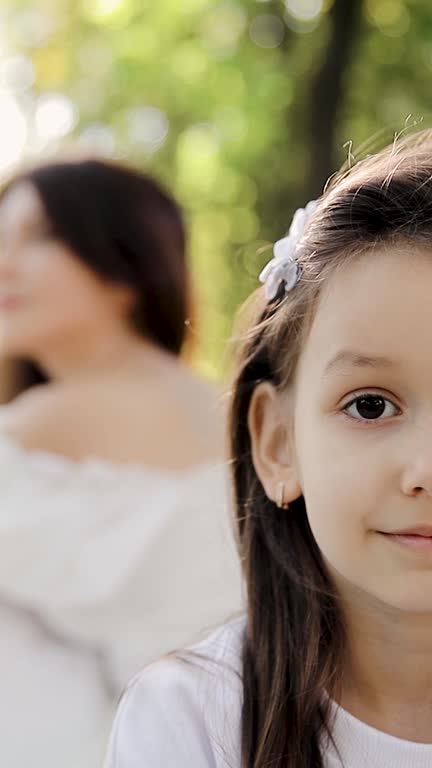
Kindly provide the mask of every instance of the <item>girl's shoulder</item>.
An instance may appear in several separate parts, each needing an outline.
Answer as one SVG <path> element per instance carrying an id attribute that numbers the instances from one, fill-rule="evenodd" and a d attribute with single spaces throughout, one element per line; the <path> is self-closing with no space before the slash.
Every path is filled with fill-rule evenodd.
<path id="1" fill-rule="evenodd" d="M 240 616 L 218 629 L 200 644 L 150 665 L 131 682 L 122 699 L 114 724 L 105 768 L 161 768 L 227 768 L 237 768 L 240 764 L 240 727 L 242 692 L 241 662 L 245 617 Z"/>

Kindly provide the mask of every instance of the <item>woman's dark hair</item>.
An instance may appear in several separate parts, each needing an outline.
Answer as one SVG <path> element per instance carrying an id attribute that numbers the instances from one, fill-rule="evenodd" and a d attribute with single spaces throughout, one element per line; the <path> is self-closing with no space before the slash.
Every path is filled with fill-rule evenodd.
<path id="1" fill-rule="evenodd" d="M 267 497 L 253 465 L 250 436 L 247 423 L 251 397 L 258 383 L 268 381 L 281 391 L 291 386 L 304 339 L 308 332 L 323 286 L 339 266 L 385 243 L 400 243 L 432 249 L 432 133 L 423 131 L 413 137 L 398 141 L 378 155 L 367 157 L 347 172 L 342 172 L 325 191 L 298 247 L 302 276 L 296 287 L 285 298 L 282 286 L 274 302 L 266 303 L 261 289 L 254 298 L 254 320 L 241 346 L 232 399 L 230 421 L 232 461 L 238 536 L 248 596 L 248 610 L 243 657 L 242 768 L 323 768 L 320 742 L 331 737 L 329 697 L 337 697 L 347 651 L 346 630 L 338 597 L 310 528 L 303 496 L 293 502 L 288 510 L 280 509 Z"/>
<path id="2" fill-rule="evenodd" d="M 38 193 L 55 236 L 68 245 L 77 256 L 103 278 L 132 287 L 137 292 L 137 302 L 131 319 L 136 330 L 172 354 L 179 354 L 184 340 L 189 307 L 189 283 L 185 252 L 185 230 L 181 211 L 172 197 L 153 179 L 137 171 L 121 165 L 96 159 L 74 162 L 52 162 L 24 172 L 13 178 L 2 191 L 2 197 L 13 186 L 21 182 L 30 182 Z M 16 361 L 12 365 L 10 398 L 32 385 L 45 380 L 44 374 L 30 361 Z"/>

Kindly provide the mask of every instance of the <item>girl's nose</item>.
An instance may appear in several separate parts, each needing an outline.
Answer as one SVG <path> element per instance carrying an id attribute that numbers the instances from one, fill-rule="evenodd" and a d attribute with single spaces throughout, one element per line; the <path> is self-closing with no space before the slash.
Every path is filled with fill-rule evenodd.
<path id="1" fill-rule="evenodd" d="M 424 455 L 413 462 L 405 471 L 402 478 L 401 489 L 404 494 L 412 497 L 420 494 L 424 494 L 432 496 L 432 440 L 428 455 Z"/>

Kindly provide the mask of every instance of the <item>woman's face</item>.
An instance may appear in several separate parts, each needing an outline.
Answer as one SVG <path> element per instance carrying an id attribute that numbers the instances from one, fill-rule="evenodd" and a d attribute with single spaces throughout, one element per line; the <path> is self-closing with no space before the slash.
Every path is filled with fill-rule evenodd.
<path id="1" fill-rule="evenodd" d="M 64 354 L 68 344 L 75 346 L 78 339 L 93 337 L 112 331 L 113 325 L 124 326 L 133 301 L 132 290 L 103 279 L 90 268 L 64 243 L 55 237 L 37 190 L 30 182 L 22 181 L 11 187 L 0 201 L 0 352 L 7 356 L 22 356 L 38 361 L 40 357 L 59 347 Z"/>

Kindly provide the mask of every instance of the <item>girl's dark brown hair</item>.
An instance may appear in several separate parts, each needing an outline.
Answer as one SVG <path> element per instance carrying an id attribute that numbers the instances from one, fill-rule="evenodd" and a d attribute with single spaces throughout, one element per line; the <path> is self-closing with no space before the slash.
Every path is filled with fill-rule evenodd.
<path id="1" fill-rule="evenodd" d="M 408 139 L 399 140 L 378 155 L 367 157 L 350 170 L 342 172 L 325 191 L 298 247 L 303 277 L 286 298 L 281 287 L 275 301 L 266 304 L 261 290 L 255 298 L 254 321 L 240 349 L 230 415 L 231 446 L 238 535 L 248 596 L 248 610 L 243 659 L 242 768 L 323 768 L 320 746 L 331 736 L 330 709 L 327 696 L 337 696 L 347 646 L 343 612 L 310 528 L 303 496 L 291 504 L 288 510 L 280 509 L 267 497 L 254 469 L 247 419 L 252 394 L 259 382 L 270 381 L 279 391 L 291 387 L 298 359 L 322 289 L 330 275 L 341 265 L 385 243 L 432 247 L 432 133 L 424 130 Z"/>
<path id="2" fill-rule="evenodd" d="M 114 163 L 93 159 L 73 162 L 56 162 L 45 164 L 23 173 L 11 180 L 2 191 L 2 197 L 13 186 L 21 182 L 31 183 L 40 197 L 54 235 L 71 248 L 77 257 L 105 279 L 130 286 L 137 292 L 137 301 L 131 320 L 137 331 L 171 353 L 179 354 L 185 338 L 186 322 L 189 312 L 189 283 L 185 252 L 185 231 L 182 214 L 176 202 L 155 180 L 135 170 Z M 30 361 L 14 361 L 8 373 L 10 384 L 7 400 L 30 386 L 45 380 L 44 374 Z"/>

